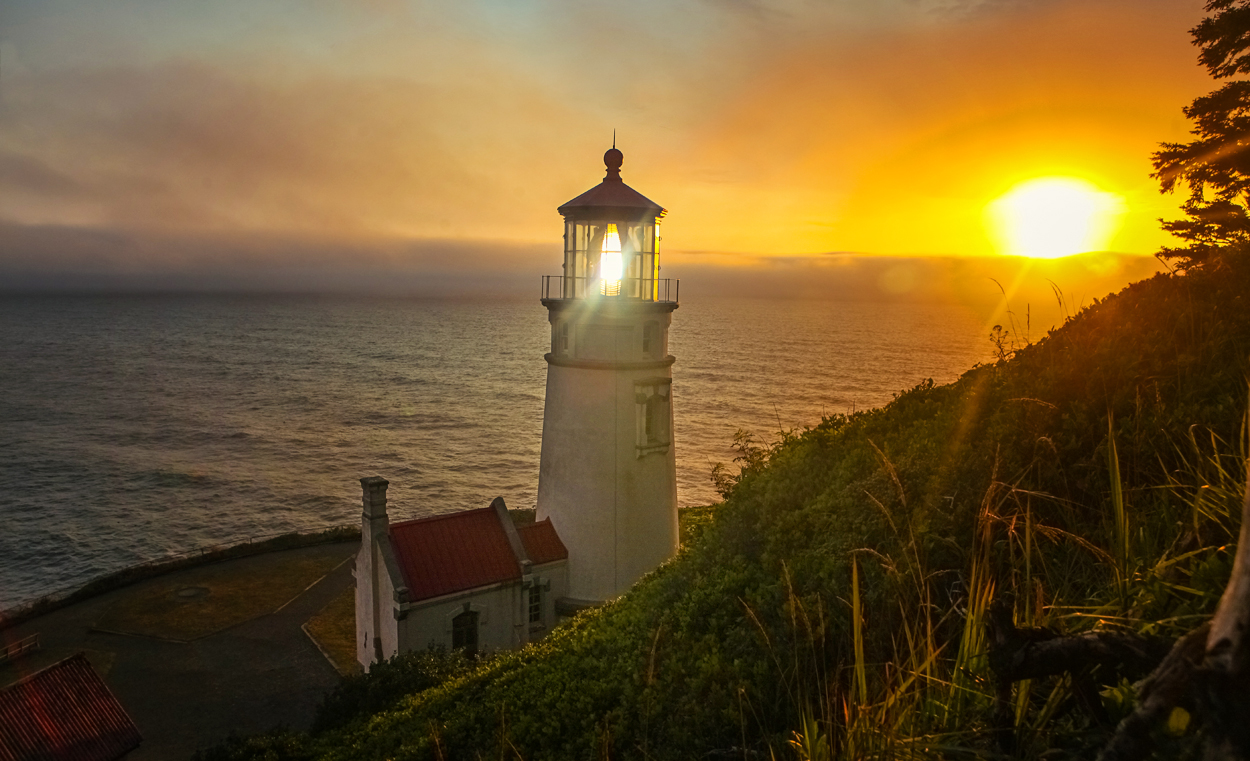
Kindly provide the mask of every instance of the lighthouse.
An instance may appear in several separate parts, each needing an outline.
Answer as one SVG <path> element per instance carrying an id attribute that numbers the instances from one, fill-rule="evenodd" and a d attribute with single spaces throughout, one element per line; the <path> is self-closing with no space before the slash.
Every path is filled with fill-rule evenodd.
<path id="1" fill-rule="evenodd" d="M 625 184 L 621 179 L 622 153 L 614 147 L 605 153 L 606 176 L 600 184 L 557 208 L 564 219 L 563 274 L 543 277 L 542 298 L 551 327 L 536 519 L 549 519 L 568 549 L 568 597 L 561 606 L 566 612 L 618 597 L 643 575 L 674 555 L 678 546 L 671 368 L 676 359 L 668 353 L 668 335 L 672 314 L 678 305 L 678 282 L 660 278 L 659 229 L 666 210 Z"/>

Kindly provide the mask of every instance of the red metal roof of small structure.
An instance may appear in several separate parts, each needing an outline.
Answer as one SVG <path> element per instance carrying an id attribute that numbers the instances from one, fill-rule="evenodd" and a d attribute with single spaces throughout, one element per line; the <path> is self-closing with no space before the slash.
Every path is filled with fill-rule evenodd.
<path id="1" fill-rule="evenodd" d="M 557 210 L 562 216 L 576 218 L 596 218 L 600 216 L 616 217 L 620 216 L 641 218 L 663 216 L 665 209 L 623 183 L 620 177 L 620 167 L 623 162 L 623 155 L 614 147 L 605 154 L 604 159 L 608 174 L 600 184 L 560 206 Z"/>
<path id="2" fill-rule="evenodd" d="M 84 655 L 80 653 L 50 666 L 0 692 L 0 761 L 114 761 L 139 745 L 142 735 L 115 697 L 90 665 Z"/>
<path id="3" fill-rule="evenodd" d="M 529 560 L 535 565 L 540 565 L 568 558 L 568 551 L 556 532 L 549 518 L 540 522 L 518 527 L 518 531 Z"/>
<path id="4" fill-rule="evenodd" d="M 488 507 L 393 524 L 390 528 L 391 541 L 412 600 L 421 600 L 496 583 L 520 577 L 520 567 L 494 509 Z"/>
<path id="5" fill-rule="evenodd" d="M 391 541 L 412 602 L 521 578 L 520 563 L 509 542 L 498 513 L 493 507 L 482 508 L 392 524 L 390 528 Z M 568 553 L 549 519 L 517 529 L 528 558 L 535 566 L 568 558 Z"/>

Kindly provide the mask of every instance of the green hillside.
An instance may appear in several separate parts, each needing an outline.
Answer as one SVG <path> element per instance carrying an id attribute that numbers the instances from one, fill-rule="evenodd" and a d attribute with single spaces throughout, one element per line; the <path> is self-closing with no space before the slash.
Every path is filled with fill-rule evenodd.
<path id="1" fill-rule="evenodd" d="M 327 706 L 313 735 L 282 734 L 231 743 L 208 758 L 435 759 L 959 757 L 995 750 L 993 687 L 984 623 L 992 599 L 1014 612 L 1016 622 L 1066 632 L 1117 629 L 1174 638 L 1211 613 L 1230 571 L 1244 471 L 1241 442 L 1250 336 L 1250 268 L 1240 265 L 1218 271 L 1154 277 L 1094 305 L 1010 359 L 974 368 L 950 385 L 920 384 L 881 409 L 836 416 L 765 449 L 743 441 L 743 474 L 697 539 L 617 602 L 575 618 L 535 646 L 467 667 L 424 653 L 352 681 Z M 1067 676 L 1021 682 L 1009 699 L 1019 757 L 1089 757 L 1133 699 L 1129 674 L 1095 669 L 1082 699 Z M 1185 718 L 1179 716 L 1160 743 L 1185 742 Z"/>

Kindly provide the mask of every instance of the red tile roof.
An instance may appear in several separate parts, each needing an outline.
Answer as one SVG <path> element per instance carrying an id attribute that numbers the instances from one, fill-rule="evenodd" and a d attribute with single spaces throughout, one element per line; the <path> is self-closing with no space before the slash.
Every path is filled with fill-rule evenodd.
<path id="1" fill-rule="evenodd" d="M 519 565 L 494 509 L 490 507 L 391 524 L 390 535 L 394 549 L 412 600 L 422 600 L 520 577 Z"/>
<path id="2" fill-rule="evenodd" d="M 568 551 L 556 532 L 549 518 L 540 522 L 518 527 L 518 532 L 529 559 L 535 566 L 568 558 Z"/>
<path id="3" fill-rule="evenodd" d="M 115 697 L 80 653 L 50 666 L 0 692 L 0 761 L 113 761 L 138 746 L 142 740 L 137 728 Z"/>
<path id="4" fill-rule="evenodd" d="M 490 507 L 391 524 L 390 529 L 391 543 L 413 602 L 521 578 L 521 568 L 495 509 Z M 535 565 L 567 558 L 567 551 L 547 518 L 541 522 L 517 528 L 527 553 Z"/>

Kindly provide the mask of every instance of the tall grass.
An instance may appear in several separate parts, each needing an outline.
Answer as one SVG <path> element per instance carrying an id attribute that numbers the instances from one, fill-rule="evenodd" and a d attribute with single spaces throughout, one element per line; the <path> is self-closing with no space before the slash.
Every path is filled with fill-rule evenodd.
<path id="1" fill-rule="evenodd" d="M 932 602 L 939 598 L 938 575 L 927 573 L 913 539 L 907 545 L 907 556 L 896 562 L 870 549 L 858 553 L 878 560 L 886 570 L 915 586 L 909 604 L 901 601 L 891 656 L 883 662 L 868 662 L 865 643 L 867 636 L 860 556 L 852 556 L 849 594 L 851 661 L 844 670 L 846 679 L 833 678 L 829 683 L 818 684 L 808 694 L 827 694 L 833 699 L 805 703 L 799 711 L 798 727 L 786 744 L 800 761 L 823 759 L 908 759 L 980 757 L 987 748 L 975 728 L 984 725 L 994 705 L 986 656 L 986 620 L 996 587 L 992 559 L 995 499 L 1004 491 L 998 484 L 986 496 L 974 541 L 964 607 L 958 610 L 942 610 Z M 958 647 L 952 657 L 936 633 L 962 617 Z M 894 468 L 878 451 L 887 473 Z M 894 475 L 893 481 L 901 491 L 901 481 Z"/>
<path id="2" fill-rule="evenodd" d="M 1109 410 L 1107 417 L 1108 425 L 1107 451 L 1108 471 L 1111 490 L 1110 494 L 1113 520 L 1114 552 L 1116 563 L 1116 587 L 1120 603 L 1120 613 L 1128 613 L 1128 590 L 1130 573 L 1129 527 L 1127 511 L 1125 506 L 1116 440 L 1113 415 Z"/>
<path id="3" fill-rule="evenodd" d="M 1133 511 L 1122 484 L 1113 418 L 1108 414 L 1106 469 L 1110 488 L 1110 518 L 1105 545 L 1035 521 L 1034 501 L 1053 498 L 994 480 L 984 495 L 967 554 L 963 608 L 941 611 L 935 605 L 937 576 L 927 573 L 913 544 L 903 560 L 865 549 L 851 559 L 849 592 L 851 656 L 842 677 L 812 686 L 805 695 L 832 694 L 835 699 L 803 702 L 786 747 L 800 761 L 844 759 L 956 759 L 998 755 L 994 739 L 996 696 L 988 664 L 987 619 L 997 594 L 1014 594 L 1014 616 L 1019 626 L 1056 626 L 1070 633 L 1095 625 L 1114 625 L 1145 633 L 1187 630 L 1212 610 L 1227 577 L 1245 486 L 1247 439 L 1244 434 L 1235 453 L 1215 436 L 1192 429 L 1178 451 L 1179 467 L 1167 474 L 1149 509 Z M 1014 758 L 1044 758 L 1053 750 L 1057 735 L 1091 737 L 1092 720 L 1080 717 L 1071 676 L 1017 682 L 1007 708 L 1015 740 Z M 862 557 L 877 559 L 891 574 L 907 574 L 916 586 L 897 623 L 891 655 L 882 662 L 869 662 L 865 644 L 871 634 L 864 610 Z M 1086 555 L 1096 571 L 1061 599 L 1051 590 L 1047 577 L 1072 548 Z M 1134 543 L 1133 529 L 1143 536 L 1173 535 L 1178 514 L 1188 525 L 1188 533 L 1146 555 L 1158 542 Z M 1107 705 L 1133 696 L 1118 682 L 1102 686 Z M 957 622 L 958 635 L 947 644 L 934 634 Z M 883 469 L 902 490 L 897 472 L 878 450 Z M 1060 547 L 1068 548 L 1056 558 L 1046 557 Z"/>

